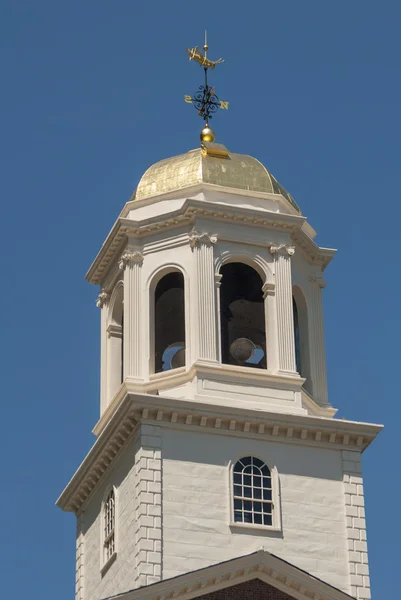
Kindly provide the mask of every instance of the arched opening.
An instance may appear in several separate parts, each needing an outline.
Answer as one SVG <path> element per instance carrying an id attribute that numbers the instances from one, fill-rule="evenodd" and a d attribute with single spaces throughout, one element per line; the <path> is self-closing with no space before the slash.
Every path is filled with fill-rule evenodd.
<path id="1" fill-rule="evenodd" d="M 298 311 L 297 304 L 293 296 L 293 310 L 294 332 L 295 358 L 297 372 L 301 375 L 302 374 L 301 359 L 300 336 Z"/>
<path id="2" fill-rule="evenodd" d="M 262 288 L 263 282 L 259 274 L 251 267 L 243 263 L 233 262 L 223 266 L 220 272 L 222 276 L 220 294 L 221 341 L 222 363 L 259 368 L 266 368 L 266 340 L 264 302 Z"/>
<path id="3" fill-rule="evenodd" d="M 294 286 L 293 291 L 293 310 L 294 332 L 294 343 L 295 351 L 296 369 L 300 376 L 305 378 L 304 388 L 310 393 L 312 392 L 311 387 L 309 348 L 308 323 L 307 305 L 305 298 L 300 288 Z"/>
<path id="4" fill-rule="evenodd" d="M 154 317 L 155 329 L 155 373 L 169 370 L 180 367 L 185 366 L 185 308 L 184 285 L 184 278 L 182 272 L 171 272 L 162 277 L 157 284 L 155 291 Z"/>
<path id="5" fill-rule="evenodd" d="M 108 379 L 108 395 L 109 401 L 115 395 L 123 380 L 123 286 L 119 284 L 112 296 L 110 307 L 110 315 L 109 324 L 107 329 L 108 341 L 107 363 Z"/>

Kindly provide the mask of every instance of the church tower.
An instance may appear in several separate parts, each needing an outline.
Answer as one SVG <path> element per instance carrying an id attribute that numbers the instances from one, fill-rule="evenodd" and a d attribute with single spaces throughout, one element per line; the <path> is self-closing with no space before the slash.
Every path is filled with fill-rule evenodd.
<path id="1" fill-rule="evenodd" d="M 222 588 L 237 579 L 242 586 L 250 573 L 281 593 L 273 598 L 369 599 L 370 593 L 361 463 L 361 455 L 382 427 L 337 419 L 327 393 L 322 304 L 324 272 L 335 252 L 314 243 L 315 232 L 292 197 L 257 158 L 235 152 L 213 141 L 213 133 L 205 132 L 200 146 L 183 154 L 157 162 L 146 171 L 109 234 L 86 276 L 89 282 L 101 287 L 97 303 L 101 316 L 101 381 L 100 418 L 93 430 L 97 440 L 56 503 L 77 516 L 76 600 L 98 600 L 116 595 L 125 599 L 175 597 L 193 598 Z"/>

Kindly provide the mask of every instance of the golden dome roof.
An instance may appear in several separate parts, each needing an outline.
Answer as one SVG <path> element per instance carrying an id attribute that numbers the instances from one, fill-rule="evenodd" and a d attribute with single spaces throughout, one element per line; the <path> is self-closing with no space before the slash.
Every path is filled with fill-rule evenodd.
<path id="1" fill-rule="evenodd" d="M 267 169 L 255 158 L 248 155 L 230 153 L 222 144 L 203 143 L 202 147 L 177 156 L 165 159 L 154 164 L 144 173 L 132 198 L 138 200 L 159 194 L 181 189 L 199 183 L 204 183 L 228 187 L 235 189 L 281 194 L 299 213 L 301 212 L 293 197 L 287 192 Z"/>

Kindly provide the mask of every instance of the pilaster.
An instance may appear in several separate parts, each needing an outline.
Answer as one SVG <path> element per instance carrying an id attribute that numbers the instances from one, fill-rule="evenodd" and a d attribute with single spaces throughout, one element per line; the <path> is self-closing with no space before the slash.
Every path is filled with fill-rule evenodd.
<path id="1" fill-rule="evenodd" d="M 110 295 L 102 288 L 97 298 L 96 305 L 100 310 L 101 331 L 100 334 L 101 345 L 100 352 L 100 399 L 101 413 L 104 411 L 107 405 L 107 318 Z"/>
<path id="2" fill-rule="evenodd" d="M 290 260 L 295 251 L 294 247 L 283 244 L 279 245 L 270 245 L 270 252 L 274 256 L 276 285 L 276 302 L 277 318 L 279 371 L 288 374 L 296 374 L 296 369 L 295 355 L 294 334 L 293 311 L 291 268 Z"/>
<path id="3" fill-rule="evenodd" d="M 314 400 L 321 406 L 329 406 L 328 399 L 324 334 L 324 326 L 322 304 L 322 295 L 321 291 L 325 286 L 325 281 L 320 277 L 311 277 L 309 286 L 310 292 L 311 303 L 308 322 L 309 329 L 310 349 L 311 362 L 310 366 L 313 396 Z"/>
<path id="4" fill-rule="evenodd" d="M 197 358 L 203 361 L 212 362 L 218 362 L 218 336 L 217 325 L 215 281 L 214 266 L 214 252 L 213 248 L 217 241 L 217 236 L 204 233 L 200 234 L 193 230 L 189 235 L 189 242 L 195 257 L 196 265 L 195 269 L 197 286 L 197 321 L 198 339 Z"/>
<path id="5" fill-rule="evenodd" d="M 266 356 L 267 370 L 272 373 L 276 373 L 279 369 L 278 348 L 277 316 L 276 305 L 276 288 L 275 284 L 266 282 L 262 288 L 265 305 L 265 320 L 266 342 Z"/>
<path id="6" fill-rule="evenodd" d="M 127 249 L 122 256 L 119 263 L 119 268 L 124 271 L 124 313 L 123 328 L 124 332 L 123 341 L 123 378 L 129 377 L 136 379 L 141 378 L 141 358 L 143 347 L 141 340 L 141 269 L 143 262 L 143 256 L 142 252 L 136 249 Z"/>

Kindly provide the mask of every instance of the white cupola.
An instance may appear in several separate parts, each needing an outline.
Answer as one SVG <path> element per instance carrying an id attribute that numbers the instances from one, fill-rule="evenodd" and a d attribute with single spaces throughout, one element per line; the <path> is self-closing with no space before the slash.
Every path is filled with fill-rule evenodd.
<path id="1" fill-rule="evenodd" d="M 292 197 L 257 159 L 228 151 L 222 144 L 203 143 L 201 148 L 156 163 L 146 171 L 131 199 L 126 205 L 87 275 L 89 282 L 101 285 L 98 303 L 102 314 L 101 403 L 102 427 L 122 396 L 123 389 L 202 402 L 228 403 L 240 407 L 258 408 L 287 413 L 332 416 L 335 412 L 328 402 L 325 363 L 321 290 L 324 286 L 323 272 L 335 251 L 318 247 L 313 240 L 315 234 Z"/>

